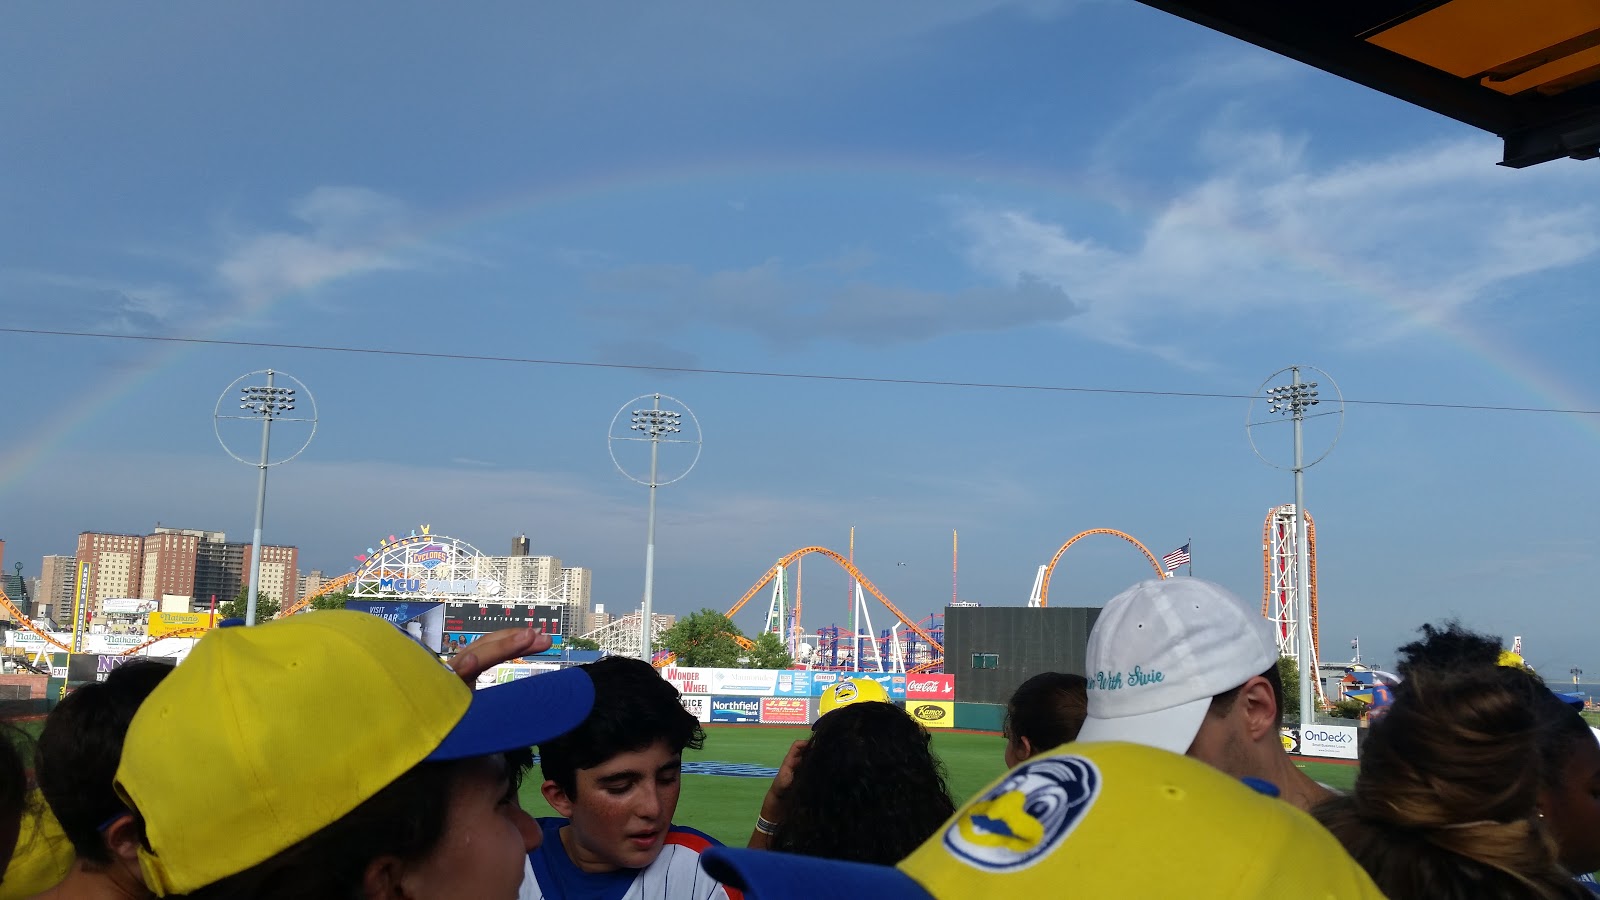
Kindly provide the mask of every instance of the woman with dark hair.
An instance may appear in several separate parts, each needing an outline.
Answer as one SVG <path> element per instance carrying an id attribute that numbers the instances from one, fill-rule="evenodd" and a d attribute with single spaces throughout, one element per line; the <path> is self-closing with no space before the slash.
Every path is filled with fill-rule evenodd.
<path id="1" fill-rule="evenodd" d="M 1046 672 L 1031 677 L 1018 687 L 1007 705 L 1004 726 L 1006 745 L 1004 760 L 1007 767 L 1012 768 L 1028 758 L 1076 739 L 1087 715 L 1087 680 L 1084 676 L 1068 673 Z"/>
<path id="2" fill-rule="evenodd" d="M 24 816 L 28 810 L 29 784 L 19 742 L 25 740 L 25 736 L 7 722 L 0 722 L 0 873 L 4 873 L 16 847 Z"/>
<path id="3" fill-rule="evenodd" d="M 520 775 L 531 763 L 530 747 L 580 723 L 592 705 L 593 689 L 587 675 L 577 669 L 532 677 L 474 692 L 462 682 L 478 673 L 472 655 L 453 672 L 426 649 L 376 615 L 335 610 L 210 632 L 141 705 L 128 729 L 115 787 L 143 837 L 138 856 L 145 884 L 154 894 L 212 900 L 444 900 L 461 897 L 515 900 L 528 872 L 526 853 L 539 839 L 538 830 L 516 800 Z M 526 640 L 526 653 L 549 648 L 548 638 Z M 477 650 L 477 660 L 498 661 L 499 649 Z"/>
<path id="4" fill-rule="evenodd" d="M 1448 668 L 1413 666 L 1396 692 L 1396 700 L 1363 747 L 1358 778 L 1353 793 L 1329 801 L 1314 811 L 1317 818 L 1335 835 L 1391 900 L 1560 900 L 1590 896 L 1558 862 L 1556 846 L 1537 814 L 1542 772 L 1527 761 L 1537 757 L 1542 725 L 1536 711 L 1542 686 L 1480 667 Z"/>
<path id="5" fill-rule="evenodd" d="M 1424 669 L 1452 671 L 1467 668 L 1476 668 L 1508 682 L 1513 690 L 1530 689 L 1530 709 L 1537 723 L 1536 755 L 1539 777 L 1538 816 L 1558 845 L 1560 862 L 1571 873 L 1582 876 L 1600 869 L 1600 742 L 1578 711 L 1559 698 L 1514 654 L 1503 650 L 1500 638 L 1469 631 L 1456 622 L 1447 622 L 1441 627 L 1423 625 L 1422 638 L 1400 648 L 1399 672 L 1404 678 Z"/>
<path id="6" fill-rule="evenodd" d="M 942 763 L 932 751 L 930 734 L 903 710 L 889 702 L 851 702 L 826 713 L 814 723 L 810 740 L 795 745 L 769 795 L 751 845 L 815 857 L 887 865 L 899 862 L 937 830 L 956 811 L 945 781 Z"/>

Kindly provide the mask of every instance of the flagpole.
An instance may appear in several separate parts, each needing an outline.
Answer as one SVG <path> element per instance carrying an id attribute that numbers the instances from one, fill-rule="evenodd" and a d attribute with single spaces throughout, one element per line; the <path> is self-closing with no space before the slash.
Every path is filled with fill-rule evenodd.
<path id="1" fill-rule="evenodd" d="M 1192 560 L 1192 537 L 1187 537 L 1185 547 L 1189 550 L 1190 558 L 1188 564 L 1188 574 L 1191 578 L 1193 575 Z"/>

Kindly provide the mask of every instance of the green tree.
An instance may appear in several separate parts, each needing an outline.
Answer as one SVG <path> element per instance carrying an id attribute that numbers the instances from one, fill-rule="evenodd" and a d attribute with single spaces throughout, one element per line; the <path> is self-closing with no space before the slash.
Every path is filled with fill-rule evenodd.
<path id="1" fill-rule="evenodd" d="M 1352 699 L 1347 699 L 1335 702 L 1329 712 L 1332 717 L 1350 719 L 1360 719 L 1369 707 L 1361 701 Z"/>
<path id="2" fill-rule="evenodd" d="M 600 644 L 594 640 L 582 637 L 572 637 L 565 640 L 565 646 L 574 650 L 583 650 L 596 651 L 601 649 Z"/>
<path id="3" fill-rule="evenodd" d="M 245 618 L 248 605 L 248 585 L 241 587 L 234 600 L 219 604 L 217 611 L 219 619 L 238 618 Z M 276 616 L 280 609 L 280 604 L 278 600 L 263 592 L 258 592 L 256 608 L 256 622 L 264 622 Z"/>
<path id="4" fill-rule="evenodd" d="M 337 591 L 331 592 L 312 598 L 310 608 L 316 610 L 344 609 L 348 601 L 353 598 L 348 588 Z"/>
<path id="5" fill-rule="evenodd" d="M 1277 667 L 1283 688 L 1283 707 L 1280 711 L 1280 717 L 1282 721 L 1298 723 L 1300 716 L 1300 684 L 1298 662 L 1290 656 L 1279 657 Z"/>
<path id="6" fill-rule="evenodd" d="M 745 667 L 760 669 L 784 669 L 793 666 L 793 658 L 780 638 L 772 632 L 763 632 L 755 641 L 755 647 L 747 652 Z"/>
<path id="7" fill-rule="evenodd" d="M 736 639 L 743 635 L 726 615 L 709 608 L 704 608 L 681 619 L 662 636 L 661 645 L 677 656 L 677 665 L 692 667 L 735 667 L 743 652 Z"/>

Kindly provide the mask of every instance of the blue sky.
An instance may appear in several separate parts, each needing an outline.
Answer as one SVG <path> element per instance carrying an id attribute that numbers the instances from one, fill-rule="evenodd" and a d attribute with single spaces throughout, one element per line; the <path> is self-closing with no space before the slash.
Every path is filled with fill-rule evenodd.
<path id="1" fill-rule="evenodd" d="M 0 14 L 0 308 L 6 327 L 378 348 L 452 354 L 969 382 L 1248 394 L 1283 365 L 1321 366 L 1351 399 L 1599 409 L 1592 286 L 1600 276 L 1594 163 L 1501 169 L 1494 137 L 1130 2 L 951 2 L 476 5 L 469 14 L 418 2 L 377 7 L 172 3 L 149 9 L 12 5 Z M 0 434 L 0 529 L 10 562 L 72 551 L 79 530 L 147 531 L 157 522 L 250 535 L 255 477 L 216 447 L 209 417 L 219 392 L 245 371 L 276 366 L 315 391 L 323 421 L 308 452 L 271 476 L 266 539 L 300 545 L 304 566 L 344 572 L 377 538 L 422 524 L 502 554 L 515 534 L 594 573 L 595 601 L 631 609 L 641 593 L 645 493 L 613 470 L 604 442 L 611 415 L 631 397 L 658 390 L 686 400 L 705 426 L 705 454 L 692 476 L 662 492 L 656 598 L 667 612 L 729 606 L 781 554 L 812 543 L 843 550 L 854 524 L 860 567 L 908 612 L 924 616 L 950 597 L 950 531 L 960 530 L 962 599 L 1017 605 L 1061 542 L 1088 527 L 1122 528 L 1162 554 L 1192 537 L 1197 574 L 1260 598 L 1262 517 L 1293 494 L 1290 476 L 1258 462 L 1245 439 L 1246 401 L 725 376 L 0 334 L 7 425 Z M 1307 476 L 1307 505 L 1318 519 L 1324 658 L 1344 658 L 1351 636 L 1381 660 L 1418 624 L 1447 616 L 1524 641 L 1535 666 L 1600 670 L 1592 568 L 1600 543 L 1592 476 L 1600 417 L 1350 405 L 1339 447 Z M 1054 573 L 1052 603 L 1096 605 L 1150 570 L 1127 544 L 1101 537 L 1075 545 Z M 809 628 L 844 617 L 845 579 L 814 558 L 805 579 Z"/>

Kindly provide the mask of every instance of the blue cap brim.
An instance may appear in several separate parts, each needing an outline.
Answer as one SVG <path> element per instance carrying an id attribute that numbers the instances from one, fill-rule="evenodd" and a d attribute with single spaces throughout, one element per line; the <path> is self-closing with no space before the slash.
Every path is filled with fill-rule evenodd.
<path id="1" fill-rule="evenodd" d="M 1552 690 L 1552 693 L 1565 704 L 1577 710 L 1583 710 L 1585 703 L 1585 695 L 1578 693 L 1569 693 L 1556 691 Z"/>
<path id="2" fill-rule="evenodd" d="M 430 762 L 463 759 L 530 747 L 566 733 L 579 725 L 588 715 L 593 706 L 594 687 L 587 673 L 577 667 L 560 671 L 535 675 L 475 691 L 467 712 L 445 739 L 427 758 Z"/>
<path id="3" fill-rule="evenodd" d="M 744 892 L 748 900 L 816 900 L 818 884 L 848 886 L 848 894 L 882 900 L 935 900 L 918 883 L 897 868 L 831 860 L 773 851 L 736 849 L 718 847 L 701 854 L 702 867 L 716 880 Z"/>

